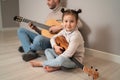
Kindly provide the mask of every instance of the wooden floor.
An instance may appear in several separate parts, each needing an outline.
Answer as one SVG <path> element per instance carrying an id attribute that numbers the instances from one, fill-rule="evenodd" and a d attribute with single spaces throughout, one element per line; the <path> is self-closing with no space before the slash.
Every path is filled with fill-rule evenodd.
<path id="1" fill-rule="evenodd" d="M 17 50 L 20 45 L 20 43 L 17 37 L 17 35 L 16 31 L 7 31 L 5 32 L 0 32 L 0 80 L 92 80 L 92 78 L 90 77 L 80 69 L 75 69 L 67 71 L 57 71 L 49 73 L 45 71 L 44 70 L 44 69 L 40 67 L 36 68 L 30 67 L 32 66 L 28 63 L 30 62 L 24 62 L 21 57 L 22 53 L 18 52 L 18 50 Z M 100 76 L 98 80 L 119 80 L 120 78 L 120 64 L 119 64 L 112 62 L 97 58 L 87 54 L 85 54 L 85 58 L 84 63 L 85 65 L 90 66 L 92 65 L 99 69 L 100 75 Z M 38 58 L 38 60 L 44 60 L 45 58 L 45 56 L 41 56 L 43 57 Z"/>

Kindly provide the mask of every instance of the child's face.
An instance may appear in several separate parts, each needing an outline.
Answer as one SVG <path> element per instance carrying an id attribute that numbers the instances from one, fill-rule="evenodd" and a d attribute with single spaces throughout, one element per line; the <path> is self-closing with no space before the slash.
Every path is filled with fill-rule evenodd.
<path id="1" fill-rule="evenodd" d="M 70 31 L 74 30 L 77 24 L 76 18 L 72 15 L 65 15 L 63 19 L 63 23 L 64 27 L 66 30 L 66 31 Z"/>

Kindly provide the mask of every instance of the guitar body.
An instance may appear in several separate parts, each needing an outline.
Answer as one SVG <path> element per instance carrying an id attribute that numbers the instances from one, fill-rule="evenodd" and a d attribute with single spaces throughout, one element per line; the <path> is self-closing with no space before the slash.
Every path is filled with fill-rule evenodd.
<path id="1" fill-rule="evenodd" d="M 61 24 L 62 23 L 54 19 L 50 19 L 46 21 L 45 24 L 49 26 L 60 26 Z"/>
<path id="2" fill-rule="evenodd" d="M 67 49 L 69 44 L 66 39 L 62 34 L 61 36 L 57 36 L 55 39 L 56 44 L 64 49 L 61 51 L 63 52 Z"/>
<path id="3" fill-rule="evenodd" d="M 38 34 L 40 31 L 42 35 L 49 38 L 51 38 L 53 35 L 55 35 L 55 34 L 52 34 L 49 32 L 49 29 L 51 26 L 60 26 L 61 25 L 61 22 L 54 19 L 47 20 L 45 24 L 39 23 L 19 16 L 16 16 L 13 18 L 14 19 L 14 21 L 17 21 L 17 22 L 25 22 L 25 23 L 28 23 L 31 22 L 34 25 L 35 28 L 31 28 L 34 29 Z M 37 27 L 39 27 L 42 28 L 40 30 Z M 36 27 L 36 26 L 38 26 Z"/>
<path id="4" fill-rule="evenodd" d="M 56 26 L 60 26 L 61 24 L 61 22 L 59 22 L 54 19 L 49 19 L 51 20 L 48 20 L 44 23 L 47 25 L 49 26 L 47 27 Z M 56 34 L 51 34 L 48 30 L 44 29 L 42 29 L 41 32 L 42 35 L 46 37 L 50 38 Z"/>

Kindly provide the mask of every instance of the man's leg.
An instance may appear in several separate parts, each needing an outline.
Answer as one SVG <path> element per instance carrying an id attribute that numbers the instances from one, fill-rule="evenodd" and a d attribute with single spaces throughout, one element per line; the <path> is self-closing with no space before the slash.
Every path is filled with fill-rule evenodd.
<path id="1" fill-rule="evenodd" d="M 24 53 L 23 47 L 21 45 L 18 49 L 19 52 Z"/>
<path id="2" fill-rule="evenodd" d="M 43 50 L 47 49 L 45 48 L 50 48 L 51 47 L 50 43 L 50 39 L 45 37 L 41 35 L 39 35 L 35 37 L 32 44 L 30 45 L 30 49 L 33 51 L 42 51 L 43 53 Z M 38 57 L 40 55 L 36 54 L 30 54 L 32 53 L 28 54 L 24 54 L 23 57 L 24 60 L 27 61 L 31 60 Z"/>
<path id="3" fill-rule="evenodd" d="M 37 34 L 30 31 L 24 28 L 19 28 L 18 31 L 18 37 L 21 42 L 22 46 L 24 50 L 24 54 L 22 56 L 23 60 L 28 61 L 32 59 L 34 59 L 38 57 L 38 53 L 37 55 L 34 51 L 33 53 L 33 49 L 32 51 L 30 47 L 33 41 L 33 40 L 37 35 Z"/>
<path id="4" fill-rule="evenodd" d="M 20 29 L 19 27 L 17 34 L 18 32 L 18 37 L 21 43 L 25 53 L 29 52 L 31 50 L 30 47 L 31 44 L 33 40 L 37 35 L 37 34 L 30 31 L 26 29 L 21 27 Z"/>
<path id="5" fill-rule="evenodd" d="M 30 47 L 31 49 L 36 51 L 39 50 L 44 50 L 48 48 L 51 48 L 50 39 L 41 35 L 37 35 L 34 39 L 33 42 Z"/>

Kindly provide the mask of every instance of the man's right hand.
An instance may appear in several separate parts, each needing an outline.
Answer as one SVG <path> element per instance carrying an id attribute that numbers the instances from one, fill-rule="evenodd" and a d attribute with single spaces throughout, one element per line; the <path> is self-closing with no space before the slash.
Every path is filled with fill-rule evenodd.
<path id="1" fill-rule="evenodd" d="M 61 29 L 62 31 L 62 27 L 55 26 L 51 26 L 53 27 L 50 27 L 49 32 L 52 34 L 57 34 Z"/>

